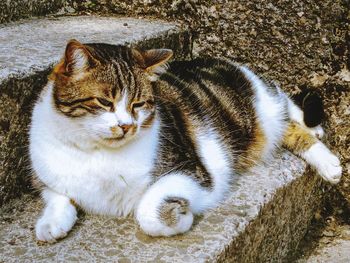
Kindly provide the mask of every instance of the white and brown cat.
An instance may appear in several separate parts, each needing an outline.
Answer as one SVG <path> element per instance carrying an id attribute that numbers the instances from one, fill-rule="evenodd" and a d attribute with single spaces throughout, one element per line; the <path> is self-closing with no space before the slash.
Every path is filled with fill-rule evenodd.
<path id="1" fill-rule="evenodd" d="M 211 58 L 198 58 L 191 61 L 177 61 L 166 63 L 172 56 L 172 50 L 160 49 L 141 51 L 127 47 L 104 44 L 83 44 L 72 39 L 67 45 L 63 59 L 55 67 L 34 108 L 30 130 L 30 154 L 35 177 L 35 183 L 41 187 L 46 206 L 36 225 L 36 236 L 38 240 L 52 242 L 67 235 L 77 220 L 77 206 L 90 213 L 117 216 L 134 215 L 142 230 L 151 236 L 170 236 L 188 231 L 192 225 L 194 216 L 218 205 L 230 189 L 230 184 L 235 177 L 267 158 L 279 145 L 284 145 L 312 165 L 324 179 L 335 184 L 340 180 L 342 171 L 339 160 L 314 134 L 322 135 L 322 128 L 308 129 L 304 123 L 302 110 L 277 87 L 269 86 L 246 67 L 237 65 L 229 61 Z"/>

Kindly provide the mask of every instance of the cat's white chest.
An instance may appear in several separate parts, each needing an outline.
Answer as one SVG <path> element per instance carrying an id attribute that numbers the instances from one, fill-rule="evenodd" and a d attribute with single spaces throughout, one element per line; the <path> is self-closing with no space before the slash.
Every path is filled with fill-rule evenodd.
<path id="1" fill-rule="evenodd" d="M 124 154 L 120 155 L 111 153 L 98 153 L 85 160 L 76 161 L 76 176 L 70 180 L 67 177 L 67 182 L 71 181 L 69 184 L 65 183 L 65 188 L 73 195 L 72 197 L 86 209 L 96 213 L 119 215 L 125 215 L 130 213 L 136 205 L 150 181 L 150 175 L 153 165 L 153 160 L 147 158 L 132 154 L 128 156 Z"/>
<path id="2" fill-rule="evenodd" d="M 137 140 L 128 144 L 128 147 L 116 150 L 100 150 L 85 152 L 73 147 L 67 145 L 63 145 L 58 141 L 51 140 L 49 143 L 42 138 L 32 147 L 31 154 L 33 165 L 41 181 L 51 189 L 71 198 L 87 211 L 100 214 L 123 216 L 130 214 L 137 205 L 142 195 L 151 181 L 151 174 L 156 156 L 158 141 L 156 136 L 149 136 L 141 140 Z"/>
<path id="3" fill-rule="evenodd" d="M 120 215 L 127 215 L 133 210 L 150 181 L 150 175 L 153 165 L 153 160 L 150 158 L 132 155 L 128 156 L 111 152 L 99 152 L 87 154 L 75 153 L 67 153 L 66 149 L 64 152 L 56 151 L 51 153 L 50 160 L 47 160 L 54 172 L 46 177 L 44 173 L 41 179 L 50 187 L 71 198 L 88 211 L 101 214 Z"/>

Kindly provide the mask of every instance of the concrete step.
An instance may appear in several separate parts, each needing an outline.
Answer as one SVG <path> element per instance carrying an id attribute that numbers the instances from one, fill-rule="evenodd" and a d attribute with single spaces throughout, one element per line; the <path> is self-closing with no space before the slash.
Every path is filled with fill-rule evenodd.
<path id="1" fill-rule="evenodd" d="M 53 63 L 57 62 L 62 55 L 66 44 L 69 39 L 74 38 L 82 42 L 102 42 L 116 44 L 134 43 L 143 48 L 152 47 L 165 47 L 173 49 L 176 57 L 187 57 L 190 53 L 189 37 L 186 31 L 175 24 L 161 21 L 143 20 L 128 18 L 80 16 L 78 17 L 63 17 L 52 19 L 48 18 L 22 21 L 4 25 L 0 25 L 0 139 L 0 207 L 13 197 L 18 196 L 29 188 L 29 165 L 27 156 L 27 128 L 29 124 L 31 109 L 35 99 L 47 80 L 47 75 Z"/>
<path id="2" fill-rule="evenodd" d="M 12 0 L 0 1 L 0 23 L 2 23 L 19 20 L 19 19 L 32 17 L 35 16 L 41 16 L 53 13 L 55 13 L 60 10 L 64 7 L 67 1 L 61 0 L 32 0 L 28 1 L 28 0 L 24 1 Z"/>
<path id="3" fill-rule="evenodd" d="M 322 198 L 322 184 L 319 178 L 305 168 L 304 162 L 287 152 L 279 152 L 272 163 L 238 179 L 233 187 L 232 195 L 216 209 L 196 219 L 192 232 L 172 238 L 151 238 L 143 234 L 132 219 L 119 219 L 88 215 L 81 217 L 78 224 L 67 238 L 54 245 L 38 246 L 34 240 L 33 227 L 41 206 L 41 201 L 32 195 L 26 195 L 21 199 L 12 199 L 30 190 L 27 151 L 27 129 L 33 102 L 45 83 L 52 64 L 60 58 L 68 39 L 75 38 L 83 42 L 136 43 L 143 47 L 165 47 L 174 49 L 176 58 L 188 57 L 191 52 L 190 37 L 186 31 L 171 23 L 127 18 L 99 17 L 62 17 L 60 18 L 23 21 L 0 26 L 0 160 L 0 206 L 5 205 L 0 212 L 0 262 L 10 262 L 23 261 L 27 262 L 70 261 L 78 260 L 90 262 L 102 261 L 141 262 L 153 261 L 160 262 L 202 262 L 206 261 L 233 262 L 274 262 L 287 259 L 304 234 L 316 208 L 320 205 Z"/>
<path id="4" fill-rule="evenodd" d="M 227 200 L 217 208 L 197 218 L 192 230 L 186 234 L 168 238 L 151 238 L 142 233 L 132 217 L 125 219 L 88 215 L 82 215 L 73 230 L 66 238 L 55 244 L 40 245 L 35 242 L 33 227 L 42 207 L 41 201 L 33 196 L 27 196 L 8 205 L 0 211 L 0 261 L 7 262 L 14 262 L 18 260 L 23 262 L 156 262 L 279 262 L 286 260 L 304 234 L 314 211 L 318 206 L 322 197 L 322 184 L 318 177 L 306 170 L 304 162 L 287 152 L 279 152 L 271 164 L 260 168 L 256 171 L 238 178 L 233 186 L 232 193 Z"/>
<path id="5" fill-rule="evenodd" d="M 308 231 L 309 235 L 307 239 L 308 244 L 306 244 L 306 248 L 304 247 L 300 258 L 295 263 L 324 263 L 328 262 L 341 263 L 346 263 L 350 262 L 350 249 L 349 251 L 350 243 L 350 225 L 339 221 L 339 219 L 333 218 L 331 216 L 330 220 L 332 220 L 329 224 L 328 223 L 322 231 L 316 230 L 318 234 L 312 233 L 310 236 L 310 231 Z"/>

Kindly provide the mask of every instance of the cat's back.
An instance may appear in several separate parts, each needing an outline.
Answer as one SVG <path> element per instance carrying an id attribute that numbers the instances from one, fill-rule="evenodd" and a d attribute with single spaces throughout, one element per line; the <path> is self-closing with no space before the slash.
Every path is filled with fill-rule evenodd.
<path id="1" fill-rule="evenodd" d="M 208 130 L 214 130 L 222 143 L 226 146 L 226 151 L 233 156 L 240 156 L 242 161 L 239 169 L 249 166 L 272 150 L 280 139 L 286 117 L 285 110 L 285 95 L 275 86 L 270 87 L 251 71 L 247 68 L 226 60 L 206 57 L 187 61 L 175 61 L 169 64 L 169 70 L 161 76 L 157 92 L 164 101 L 162 104 L 173 105 L 180 108 L 185 118 L 197 130 L 204 127 Z"/>
<path id="2" fill-rule="evenodd" d="M 208 119 L 207 117 L 212 116 L 214 118 L 218 116 L 224 116 L 227 121 L 231 120 L 230 125 L 235 124 L 238 128 L 250 131 L 254 122 L 255 111 L 253 99 L 254 95 L 254 84 L 248 78 L 238 65 L 228 61 L 220 59 L 208 57 L 194 59 L 190 61 L 175 61 L 170 63 L 168 71 L 160 78 L 169 85 L 171 89 L 165 89 L 161 91 L 167 96 L 179 99 L 175 102 L 180 102 L 185 109 L 193 110 L 198 117 Z"/>

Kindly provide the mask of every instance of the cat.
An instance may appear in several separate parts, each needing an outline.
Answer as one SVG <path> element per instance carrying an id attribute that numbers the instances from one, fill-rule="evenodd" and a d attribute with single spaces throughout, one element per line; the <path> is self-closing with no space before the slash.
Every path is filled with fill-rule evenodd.
<path id="1" fill-rule="evenodd" d="M 147 234 L 153 236 L 170 236 L 186 232 L 191 228 L 194 215 L 215 207 L 225 198 L 236 175 L 241 174 L 269 158 L 276 148 L 283 145 L 312 165 L 324 179 L 332 183 L 340 182 L 342 170 L 339 160 L 317 137 L 322 128 L 310 129 L 304 123 L 302 110 L 277 86 L 266 84 L 248 68 L 223 59 L 211 58 L 197 58 L 190 61 L 169 61 L 174 52 L 167 49 L 154 49 L 142 51 L 122 45 L 98 44 L 83 44 L 73 39 L 67 44 L 63 58 L 54 68 L 34 107 L 30 129 L 30 153 L 35 185 L 41 189 L 45 207 L 35 227 L 37 241 L 53 242 L 66 236 L 76 222 L 78 207 L 90 213 L 117 216 L 133 214 L 141 229 Z"/>

